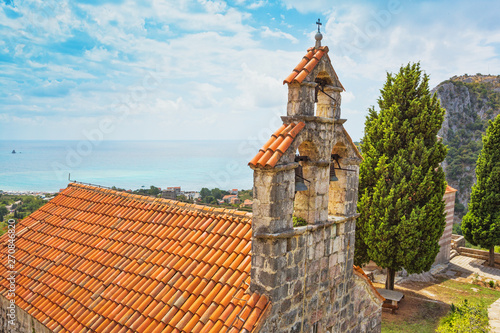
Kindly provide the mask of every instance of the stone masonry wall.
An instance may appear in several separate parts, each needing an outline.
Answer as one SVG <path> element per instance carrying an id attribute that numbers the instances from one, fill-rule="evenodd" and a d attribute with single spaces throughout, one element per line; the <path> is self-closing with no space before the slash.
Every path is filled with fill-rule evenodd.
<path id="1" fill-rule="evenodd" d="M 354 278 L 354 288 L 352 292 L 354 296 L 354 314 L 351 320 L 356 322 L 358 332 L 381 332 L 381 320 L 382 302 L 375 296 L 373 291 L 366 281 L 355 273 Z"/>
<path id="2" fill-rule="evenodd" d="M 267 285 L 272 304 L 271 311 L 261 328 L 260 332 L 277 332 L 284 333 L 313 332 L 313 327 L 317 326 L 317 332 L 380 332 L 376 325 L 379 325 L 381 312 L 376 309 L 381 305 L 358 298 L 363 286 L 354 279 L 353 268 L 355 217 L 331 218 L 328 222 L 322 225 L 299 227 L 287 234 L 259 236 L 253 240 L 252 271 L 252 279 L 256 278 L 260 285 Z M 267 253 L 266 258 L 254 254 L 256 253 Z M 255 276 L 254 267 L 261 267 Z"/>
<path id="3" fill-rule="evenodd" d="M 8 321 L 13 317 L 8 315 L 8 314 L 12 315 L 12 311 L 10 309 L 11 304 L 9 300 L 2 296 L 0 296 L 0 304 L 1 308 L 0 319 L 0 333 L 49 333 L 53 332 L 43 325 L 26 312 L 16 306 L 15 309 L 15 316 L 13 319 L 14 326 L 10 324 L 13 323 Z"/>

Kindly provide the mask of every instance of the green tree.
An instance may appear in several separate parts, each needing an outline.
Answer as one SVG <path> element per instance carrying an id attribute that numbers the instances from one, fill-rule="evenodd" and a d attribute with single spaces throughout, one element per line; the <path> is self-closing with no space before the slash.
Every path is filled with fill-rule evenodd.
<path id="1" fill-rule="evenodd" d="M 200 195 L 202 200 L 211 195 L 211 191 L 207 188 L 202 188 L 200 192 Z"/>
<path id="2" fill-rule="evenodd" d="M 428 76 L 422 73 L 419 63 L 403 66 L 397 74 L 387 74 L 387 80 L 378 99 L 379 113 L 371 106 L 365 124 L 365 134 L 361 144 L 364 160 L 360 167 L 360 176 L 358 210 L 360 214 L 356 224 L 355 261 L 358 266 L 371 260 L 387 270 L 386 289 L 393 290 L 395 273 L 403 268 L 410 273 L 419 273 L 430 269 L 440 248 L 438 242 L 443 233 L 445 222 L 443 195 L 446 187 L 444 173 L 440 165 L 446 155 L 446 148 L 436 136 L 444 118 L 444 111 L 435 95 L 431 96 L 428 86 Z"/>
<path id="3" fill-rule="evenodd" d="M 211 190 L 211 192 L 212 196 L 216 199 L 222 199 L 223 195 L 223 193 L 219 188 L 215 188 Z"/>
<path id="4" fill-rule="evenodd" d="M 480 246 L 484 248 L 489 248 L 489 265 L 494 267 L 494 249 L 495 245 L 500 245 L 500 140 L 500 114 L 494 121 L 490 121 L 487 129 L 486 134 L 483 138 L 483 147 L 477 160 L 476 171 L 477 183 L 472 187 L 471 199 L 469 203 L 469 209 L 462 222 L 462 229 L 464 236 L 471 244 Z"/>
<path id="5" fill-rule="evenodd" d="M 211 204 L 215 204 L 217 203 L 217 199 L 216 199 L 212 196 L 208 196 L 206 197 L 202 200 L 206 203 Z"/>
<path id="6" fill-rule="evenodd" d="M 161 192 L 160 188 L 156 187 L 152 185 L 151 185 L 149 190 L 149 194 L 153 196 L 159 196 L 157 195 Z"/>
<path id="7" fill-rule="evenodd" d="M 5 206 L 0 206 L 0 221 L 3 221 L 3 217 L 9 213 L 9 212 Z"/>

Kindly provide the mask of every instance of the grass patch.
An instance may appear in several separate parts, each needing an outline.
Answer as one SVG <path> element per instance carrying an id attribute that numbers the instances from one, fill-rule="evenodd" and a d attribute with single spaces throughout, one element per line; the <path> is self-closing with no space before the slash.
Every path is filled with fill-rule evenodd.
<path id="1" fill-rule="evenodd" d="M 465 298 L 472 302 L 476 302 L 487 307 L 497 300 L 500 296 L 500 292 L 486 287 L 475 285 L 468 283 L 459 282 L 454 280 L 443 280 L 439 285 L 446 288 L 441 288 L 443 293 L 445 293 L 448 299 L 448 303 L 457 303 L 462 302 Z"/>
<path id="2" fill-rule="evenodd" d="M 488 317 L 488 312 L 486 307 L 477 303 L 471 302 L 465 300 L 456 305 L 452 305 L 450 312 L 448 315 L 441 319 L 441 323 L 436 332 L 442 333 L 465 332 L 489 332 Z"/>
<path id="3" fill-rule="evenodd" d="M 419 306 L 414 308 L 412 312 L 400 320 L 390 321 L 392 322 L 384 321 L 382 323 L 382 333 L 397 333 L 401 332 L 406 333 L 413 333 L 417 332 L 422 333 L 434 333 L 439 323 L 439 319 L 447 312 L 449 307 L 447 305 L 422 301 Z M 391 316 L 399 316 L 399 313 L 395 315 L 389 314 Z M 436 318 L 436 313 L 439 316 Z"/>
<path id="4" fill-rule="evenodd" d="M 469 302 L 479 304 L 487 308 L 500 297 L 500 291 L 494 290 L 487 287 L 475 285 L 467 282 L 465 282 L 444 278 L 433 283 L 429 282 L 416 282 L 404 284 L 395 288 L 406 296 L 400 303 L 400 309 L 394 315 L 386 310 L 383 311 L 382 318 L 382 333 L 409 332 L 435 332 L 440 323 L 441 318 L 445 317 L 449 312 L 452 303 L 457 304 L 463 302 L 466 298 Z"/>

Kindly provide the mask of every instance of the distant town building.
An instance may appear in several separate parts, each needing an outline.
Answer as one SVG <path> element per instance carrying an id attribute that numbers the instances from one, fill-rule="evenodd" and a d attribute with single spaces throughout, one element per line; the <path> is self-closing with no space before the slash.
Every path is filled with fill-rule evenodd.
<path id="1" fill-rule="evenodd" d="M 253 201 L 249 199 L 246 199 L 241 205 L 241 207 L 252 207 L 253 203 Z"/>
<path id="2" fill-rule="evenodd" d="M 228 203 L 232 204 L 239 203 L 239 197 L 238 199 L 237 195 L 225 195 L 222 199 L 224 203 Z"/>
<path id="3" fill-rule="evenodd" d="M 196 200 L 201 197 L 199 192 L 195 191 L 185 191 L 180 193 L 184 194 L 188 199 Z"/>
<path id="4" fill-rule="evenodd" d="M 238 195 L 238 189 L 233 189 L 229 191 L 231 194 Z"/>
<path id="5" fill-rule="evenodd" d="M 166 189 L 162 191 L 162 198 L 176 200 L 177 196 L 179 196 L 181 193 L 181 187 L 167 187 Z"/>

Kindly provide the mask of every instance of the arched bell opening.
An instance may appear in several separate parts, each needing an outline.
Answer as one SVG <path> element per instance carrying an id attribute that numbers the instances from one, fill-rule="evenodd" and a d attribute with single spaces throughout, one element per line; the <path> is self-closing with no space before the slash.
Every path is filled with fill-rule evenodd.
<path id="1" fill-rule="evenodd" d="M 333 118 L 338 102 L 339 98 L 337 98 L 338 92 L 336 93 L 333 87 L 333 83 L 330 77 L 327 72 L 320 72 L 315 80 L 316 85 L 315 90 L 315 115 L 319 117 Z"/>
<path id="2" fill-rule="evenodd" d="M 329 172 L 329 189 L 328 212 L 329 215 L 339 215 L 343 216 L 350 215 L 352 212 L 347 202 L 351 201 L 353 195 L 357 193 L 353 193 L 353 189 L 358 187 L 350 186 L 357 180 L 357 168 L 352 168 L 347 157 L 347 148 L 343 143 L 339 142 L 333 146 L 331 157 Z"/>
<path id="3" fill-rule="evenodd" d="M 323 184 L 328 184 L 328 169 L 323 165 L 318 163 L 319 154 L 316 145 L 310 141 L 304 141 L 298 148 L 296 156 L 296 161 L 300 165 L 296 168 L 295 187 L 296 189 L 294 201 L 294 215 L 305 220 L 309 224 L 314 224 L 323 219 L 327 219 L 328 186 Z"/>

